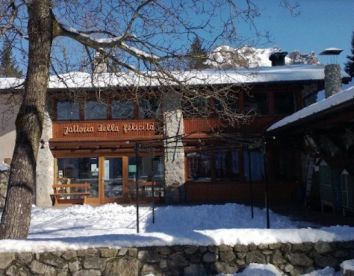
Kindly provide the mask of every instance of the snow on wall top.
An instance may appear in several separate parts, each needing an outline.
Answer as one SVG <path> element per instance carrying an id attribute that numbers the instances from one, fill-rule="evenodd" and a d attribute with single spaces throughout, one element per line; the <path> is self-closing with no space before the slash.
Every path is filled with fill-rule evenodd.
<path id="1" fill-rule="evenodd" d="M 353 80 L 350 86 L 346 85 L 346 89 L 320 101 L 312 104 L 286 117 L 270 126 L 267 130 L 268 132 L 285 126 L 291 124 L 308 117 L 344 103 L 354 99 L 354 82 Z"/>
<path id="2" fill-rule="evenodd" d="M 213 69 L 185 71 L 175 71 L 170 73 L 176 81 L 168 79 L 158 72 L 147 72 L 143 75 L 139 75 L 131 73 L 105 73 L 93 75 L 82 72 L 72 72 L 50 77 L 49 83 L 48 87 L 53 89 L 58 88 L 91 88 L 98 87 L 102 88 L 106 87 L 129 86 L 149 86 L 172 85 L 180 83 L 186 85 L 226 84 L 244 84 L 272 82 L 295 81 L 320 80 L 324 79 L 324 65 L 286 65 L 288 66 L 265 67 L 222 70 L 218 69 Z M 20 84 L 23 80 L 8 78 L 0 78 L 0 89 L 8 89 Z M 342 76 L 347 76 L 344 72 Z"/>

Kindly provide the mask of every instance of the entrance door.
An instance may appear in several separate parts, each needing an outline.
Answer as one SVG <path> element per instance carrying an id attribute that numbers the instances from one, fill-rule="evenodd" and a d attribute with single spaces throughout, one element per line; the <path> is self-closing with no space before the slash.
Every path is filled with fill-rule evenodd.
<path id="1" fill-rule="evenodd" d="M 122 200 L 126 193 L 127 182 L 128 176 L 127 166 L 128 162 L 128 157 L 124 156 L 118 157 L 101 157 L 101 165 L 102 167 L 100 180 L 100 199 L 101 203 L 114 202 L 118 202 Z"/>
<path id="2" fill-rule="evenodd" d="M 118 199 L 123 197 L 123 185 L 124 181 L 123 164 L 123 157 L 107 157 L 103 159 L 104 167 L 102 171 L 103 175 L 103 181 L 102 185 L 103 195 L 102 201 L 104 201 L 100 203 L 107 202 L 112 202 Z"/>

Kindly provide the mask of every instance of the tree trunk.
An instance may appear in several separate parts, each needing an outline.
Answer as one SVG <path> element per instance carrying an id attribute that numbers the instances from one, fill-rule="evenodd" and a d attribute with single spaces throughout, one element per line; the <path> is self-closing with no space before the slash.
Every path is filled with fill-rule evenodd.
<path id="1" fill-rule="evenodd" d="M 50 11 L 50 0 L 32 0 L 27 3 L 29 19 L 28 24 L 29 46 L 29 56 L 24 97 L 16 121 L 16 142 L 10 171 L 9 182 L 6 201 L 1 221 L 0 230 L 0 239 L 13 239 L 26 238 L 28 234 L 29 230 L 31 215 L 31 209 L 35 187 L 36 167 L 36 161 L 42 132 L 49 72 L 50 55 L 52 40 L 52 24 L 53 22 Z"/>

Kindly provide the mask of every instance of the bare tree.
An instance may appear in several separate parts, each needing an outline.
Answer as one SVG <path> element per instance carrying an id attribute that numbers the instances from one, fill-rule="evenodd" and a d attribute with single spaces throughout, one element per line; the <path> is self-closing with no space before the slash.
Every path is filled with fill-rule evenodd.
<path id="1" fill-rule="evenodd" d="M 51 68 L 55 72 L 62 73 L 71 68 L 79 68 L 89 71 L 89 67 L 92 63 L 93 50 L 98 51 L 113 61 L 117 72 L 132 73 L 143 77 L 152 78 L 159 83 L 166 84 L 166 79 L 178 93 L 183 93 L 185 99 L 193 99 L 213 97 L 224 107 L 222 114 L 230 113 L 231 121 L 237 122 L 244 117 L 230 109 L 224 99 L 231 92 L 226 89 L 205 89 L 201 92 L 183 86 L 183 81 L 170 72 L 171 59 L 176 70 L 176 63 L 191 43 L 187 39 L 213 31 L 215 35 L 209 46 L 218 41 L 230 41 L 238 39 L 237 24 L 239 19 L 250 21 L 259 14 L 256 5 L 250 0 L 245 0 L 241 3 L 231 0 L 217 0 L 213 1 L 195 0 L 160 1 L 156 0 L 76 0 L 3 0 L 0 5 L 0 35 L 4 36 L 11 32 L 16 38 L 15 45 L 28 46 L 27 68 L 23 100 L 16 121 L 16 142 L 10 172 L 7 198 L 0 225 L 0 238 L 5 239 L 26 238 L 29 230 L 32 199 L 35 186 L 36 162 L 42 131 L 46 102 L 48 81 Z M 219 30 L 214 26 L 217 19 Z M 90 57 L 82 59 L 83 53 Z M 68 61 L 64 67 L 62 61 Z M 199 104 L 191 108 L 198 109 Z M 75 48 L 79 50 L 75 54 Z"/>

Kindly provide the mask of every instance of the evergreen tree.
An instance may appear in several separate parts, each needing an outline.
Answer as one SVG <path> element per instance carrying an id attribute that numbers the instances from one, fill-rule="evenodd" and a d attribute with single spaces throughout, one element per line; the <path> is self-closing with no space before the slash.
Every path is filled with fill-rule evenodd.
<path id="1" fill-rule="evenodd" d="M 202 42 L 198 36 L 192 41 L 191 47 L 188 53 L 188 65 L 189 69 L 196 69 L 198 70 L 203 69 L 207 67 L 204 63 L 206 61 L 207 57 L 207 51 L 203 48 L 202 43 Z"/>
<path id="2" fill-rule="evenodd" d="M 15 60 L 13 56 L 12 55 L 12 46 L 10 41 L 6 39 L 3 43 L 3 46 L 0 55 L 0 76 L 3 77 L 16 77 L 18 78 L 22 76 L 22 72 L 19 69 L 15 62 Z"/>
<path id="3" fill-rule="evenodd" d="M 351 43 L 351 55 L 348 55 L 347 57 L 348 61 L 345 66 L 345 70 L 353 79 L 354 75 L 354 31 L 353 31 Z"/>

